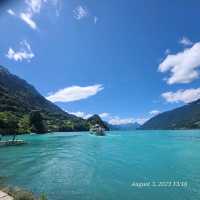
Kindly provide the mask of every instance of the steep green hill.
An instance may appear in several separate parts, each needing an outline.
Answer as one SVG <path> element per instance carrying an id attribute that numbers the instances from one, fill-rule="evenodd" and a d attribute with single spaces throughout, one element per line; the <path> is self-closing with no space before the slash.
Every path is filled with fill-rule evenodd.
<path id="1" fill-rule="evenodd" d="M 158 115 L 154 117 L 149 120 L 143 125 L 138 129 L 142 129 L 168 129 L 199 129 L 200 127 L 200 98 L 199 100 L 192 102 L 183 106 L 170 111 L 165 112 Z"/>
<path id="2" fill-rule="evenodd" d="M 90 123 L 88 121 L 65 112 L 57 106 L 45 98 L 31 85 L 24 80 L 12 74 L 4 67 L 0 66 L 0 134 L 11 134 L 15 132 L 22 133 L 34 131 L 40 133 L 47 131 L 86 131 L 90 129 Z M 41 120 L 41 123 L 37 124 L 37 120 Z M 41 128 L 41 130 L 37 130 L 37 126 Z"/>

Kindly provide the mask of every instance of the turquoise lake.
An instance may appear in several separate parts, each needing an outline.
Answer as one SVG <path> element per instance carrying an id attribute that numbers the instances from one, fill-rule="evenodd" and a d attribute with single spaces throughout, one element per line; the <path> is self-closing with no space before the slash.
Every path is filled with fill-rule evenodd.
<path id="1" fill-rule="evenodd" d="M 194 131 L 144 131 L 110 132 L 104 137 L 98 137 L 90 135 L 87 133 L 58 133 L 42 135 L 27 135 L 18 137 L 28 141 L 27 145 L 15 147 L 0 147 L 0 176 L 6 177 L 7 184 L 22 187 L 32 191 L 37 195 L 44 192 L 50 200 L 142 200 L 195 200 L 200 199 L 200 131 Z M 146 183 L 146 186 L 140 187 L 136 184 Z M 162 184 L 167 182 L 169 185 Z"/>

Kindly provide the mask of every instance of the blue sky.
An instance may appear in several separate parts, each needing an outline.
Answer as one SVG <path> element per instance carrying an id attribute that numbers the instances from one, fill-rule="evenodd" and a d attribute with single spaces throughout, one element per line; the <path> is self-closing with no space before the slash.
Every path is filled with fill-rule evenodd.
<path id="1" fill-rule="evenodd" d="M 0 7 L 0 36 L 0 64 L 6 67 L 12 72 L 25 79 L 36 87 L 40 93 L 67 111 L 85 117 L 95 113 L 100 114 L 105 119 L 115 124 L 138 121 L 140 123 L 158 113 L 183 105 L 200 97 L 199 77 L 200 55 L 200 27 L 197 22 L 200 17 L 200 2 L 194 0 L 188 1 L 176 0 L 171 2 L 156 0 L 149 1 L 139 0 L 112 0 L 108 1 L 104 0 L 99 1 L 85 0 L 81 1 L 75 0 L 23 0 Z"/>

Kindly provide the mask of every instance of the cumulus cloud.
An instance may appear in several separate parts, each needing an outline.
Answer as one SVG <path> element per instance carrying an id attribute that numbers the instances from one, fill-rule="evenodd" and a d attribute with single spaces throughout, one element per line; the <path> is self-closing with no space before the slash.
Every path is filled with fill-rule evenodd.
<path id="1" fill-rule="evenodd" d="M 111 118 L 109 121 L 110 124 L 115 125 L 119 125 L 131 123 L 134 123 L 136 121 L 132 118 L 125 118 L 113 117 L 115 118 Z"/>
<path id="2" fill-rule="evenodd" d="M 65 111 L 68 112 L 70 114 L 74 115 L 78 117 L 80 117 L 84 119 L 87 119 L 93 115 L 93 114 L 83 112 L 79 111 L 75 112 Z"/>
<path id="3" fill-rule="evenodd" d="M 137 123 L 142 124 L 148 120 L 149 118 L 142 117 L 134 118 L 121 118 L 117 116 L 113 116 L 112 114 L 105 112 L 98 114 L 101 118 L 102 119 L 106 121 L 110 124 L 115 125 L 121 125 Z M 65 110 L 67 113 L 72 114 L 78 117 L 85 118 L 83 119 L 88 119 L 90 117 L 94 115 L 94 113 L 83 112 L 81 111 L 73 112 L 66 110 Z"/>
<path id="4" fill-rule="evenodd" d="M 109 113 L 105 112 L 101 113 L 98 115 L 102 118 L 104 118 L 104 119 L 109 117 L 111 115 Z"/>
<path id="5" fill-rule="evenodd" d="M 189 46 L 194 44 L 193 43 L 190 39 L 186 37 L 182 37 L 179 42 L 181 44 L 185 46 Z"/>
<path id="6" fill-rule="evenodd" d="M 63 89 L 59 90 L 52 94 L 46 97 L 49 100 L 53 102 L 71 102 L 80 100 L 89 98 L 90 97 L 97 94 L 98 93 L 104 89 L 102 85 L 100 84 L 95 84 L 97 85 L 85 86 L 87 87 L 75 86 L 67 87 Z"/>
<path id="7" fill-rule="evenodd" d="M 200 88 L 195 88 L 197 89 L 191 88 L 193 89 L 179 90 L 175 92 L 166 92 L 161 95 L 167 102 L 172 103 L 180 103 L 178 102 L 188 103 L 196 100 L 200 98 Z"/>
<path id="8" fill-rule="evenodd" d="M 20 49 L 18 51 L 12 50 L 14 49 L 10 47 L 7 54 L 6 53 L 6 57 L 12 60 L 19 61 L 27 60 L 29 63 L 34 56 L 35 56 L 32 51 L 31 48 L 30 44 L 25 40 L 21 42 L 20 43 Z"/>
<path id="9" fill-rule="evenodd" d="M 66 110 L 67 113 L 72 114 L 78 117 L 85 118 L 83 119 L 88 119 L 90 117 L 94 115 L 94 113 L 89 113 L 80 111 L 74 112 L 73 112 Z M 110 114 L 105 112 L 98 114 L 101 118 L 105 120 L 105 119 L 109 117 Z"/>
<path id="10" fill-rule="evenodd" d="M 151 115 L 157 115 L 161 112 L 157 110 L 153 110 L 148 113 Z"/>
<path id="11" fill-rule="evenodd" d="M 123 125 L 131 123 L 137 123 L 141 124 L 145 123 L 148 119 L 149 118 L 125 118 L 115 117 L 111 117 L 108 122 L 110 123 L 108 124 L 117 125 Z"/>
<path id="12" fill-rule="evenodd" d="M 88 12 L 87 8 L 80 5 L 78 6 L 73 10 L 74 18 L 78 20 L 80 20 L 88 16 Z"/>
<path id="13" fill-rule="evenodd" d="M 163 73 L 166 72 L 170 71 L 170 76 L 166 79 L 168 84 L 183 83 L 189 83 L 198 78 L 199 78 L 199 73 L 198 69 L 200 66 L 200 42 L 199 42 L 195 44 L 190 48 L 185 49 L 185 50 L 174 55 L 168 55 L 159 66 L 159 71 Z"/>

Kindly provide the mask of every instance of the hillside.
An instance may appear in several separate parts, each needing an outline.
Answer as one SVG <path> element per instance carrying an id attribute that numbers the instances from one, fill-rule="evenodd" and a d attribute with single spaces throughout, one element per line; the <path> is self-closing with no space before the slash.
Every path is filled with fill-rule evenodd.
<path id="1" fill-rule="evenodd" d="M 154 117 L 149 120 L 143 125 L 138 129 L 162 129 L 160 130 L 169 129 L 199 129 L 200 127 L 200 98 L 199 100 L 192 102 L 183 106 L 170 111 L 164 112 Z"/>
<path id="2" fill-rule="evenodd" d="M 15 132 L 23 133 L 28 132 L 34 131 L 38 132 L 55 131 L 85 131 L 89 130 L 90 124 L 88 121 L 65 112 L 57 106 L 45 98 L 31 85 L 24 80 L 15 75 L 11 74 L 5 67 L 0 66 L 0 134 L 11 134 Z M 40 124 L 39 127 L 43 127 L 41 131 L 37 131 L 36 127 L 33 127 L 33 124 L 30 124 L 30 117 L 32 116 L 33 121 L 37 121 L 38 118 L 42 121 L 43 125 Z"/>

